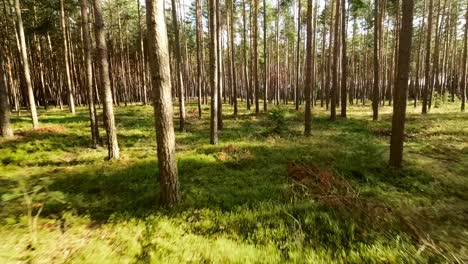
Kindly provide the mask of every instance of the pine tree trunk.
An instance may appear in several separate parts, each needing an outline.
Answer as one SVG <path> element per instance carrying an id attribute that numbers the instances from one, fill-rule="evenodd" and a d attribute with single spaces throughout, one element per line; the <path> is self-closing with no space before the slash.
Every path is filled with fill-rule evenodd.
<path id="1" fill-rule="evenodd" d="M 173 207 L 177 205 L 181 199 L 177 168 L 177 164 L 175 148 L 175 137 L 173 121 L 173 109 L 171 91 L 171 78 L 169 56 L 169 52 L 164 12 L 164 0 L 146 0 L 147 13 L 148 45 L 150 71 L 153 87 L 154 113 L 156 133 L 160 188 L 160 198 L 161 202 L 164 206 Z"/>
<path id="2" fill-rule="evenodd" d="M 414 0 L 404 0 L 402 8 L 403 13 L 402 18 L 402 25 L 400 33 L 398 61 L 398 73 L 396 77 L 394 99 L 392 123 L 392 132 L 390 148 L 390 165 L 397 168 L 401 167 L 403 155 L 403 151 L 404 131 L 406 111 L 408 83 L 409 78 L 411 51 L 413 24 L 413 18 Z"/>
<path id="3" fill-rule="evenodd" d="M 26 42 L 23 25 L 22 17 L 21 13 L 20 0 L 15 0 L 15 7 L 17 18 L 17 23 L 20 46 L 20 50 L 22 61 L 22 66 L 27 90 L 29 106 L 30 111 L 32 120 L 33 129 L 38 128 L 38 121 L 35 98 L 32 85 L 31 76 L 29 65 Z"/>
<path id="4" fill-rule="evenodd" d="M 380 0 L 375 0 L 374 19 L 374 73 L 374 77 L 372 97 L 373 120 L 378 120 L 379 115 L 378 111 L 379 103 L 379 51 L 379 37 L 380 39 L 379 32 L 380 32 L 379 27 L 380 27 L 379 22 L 380 21 L 379 16 L 379 4 Z"/>
<path id="5" fill-rule="evenodd" d="M 65 14 L 64 7 L 64 0 L 61 0 L 61 22 L 64 50 L 65 75 L 66 78 L 67 92 L 69 109 L 70 113 L 75 114 L 75 105 L 72 88 L 71 75 L 70 71 L 69 52 L 67 37 L 66 28 Z"/>
<path id="6" fill-rule="evenodd" d="M 464 112 L 465 110 L 467 83 L 466 81 L 467 77 L 467 67 L 468 47 L 468 2 L 467 4 L 465 18 L 464 37 L 463 54 L 462 79 L 460 87 L 461 91 L 461 111 Z"/>
<path id="7" fill-rule="evenodd" d="M 252 75 L 254 87 L 255 99 L 255 112 L 258 116 L 259 112 L 259 92 L 260 86 L 259 88 L 258 69 L 258 1 L 260 0 L 253 0 L 253 7 L 252 21 L 253 19 L 252 28 L 253 28 L 252 33 L 253 43 L 252 47 L 253 51 L 252 71 Z"/>
<path id="8" fill-rule="evenodd" d="M 85 77 L 88 106 L 89 111 L 92 142 L 93 147 L 97 147 L 99 143 L 99 132 L 98 127 L 96 110 L 94 100 L 93 78 L 92 65 L 92 58 L 91 51 L 92 51 L 88 20 L 88 0 L 81 0 L 82 31 L 83 35 L 84 49 L 84 55 L 86 71 Z"/>
<path id="9" fill-rule="evenodd" d="M 178 86 L 179 92 L 179 131 L 185 131 L 185 88 L 184 83 L 183 76 L 185 76 L 182 71 L 184 70 L 182 63 L 181 49 L 180 45 L 179 26 L 178 22 L 176 4 L 175 0 L 171 0 L 172 10 L 171 9 L 173 27 L 175 39 L 174 40 L 175 44 L 174 48 L 175 58 L 175 69 L 176 79 L 178 83 L 177 88 Z"/>
<path id="10" fill-rule="evenodd" d="M 195 5 L 196 3 L 196 38 L 197 60 L 197 83 L 198 105 L 198 113 L 200 119 L 202 116 L 202 86 L 204 86 L 204 53 L 203 36 L 203 32 L 202 13 L 200 0 L 196 0 Z"/>
<path id="11" fill-rule="evenodd" d="M 209 64 L 211 96 L 211 105 L 210 128 L 210 143 L 214 145 L 218 144 L 218 116 L 217 118 L 218 110 L 217 111 L 218 103 L 218 58 L 217 45 L 218 43 L 216 26 L 217 28 L 217 0 L 209 0 L 209 20 L 210 42 L 209 52 L 210 54 L 210 62 Z"/>
<path id="12" fill-rule="evenodd" d="M 339 66 L 338 62 L 339 56 L 340 44 L 338 40 L 339 32 L 340 10 L 340 0 L 336 0 L 335 6 L 336 8 L 335 14 L 334 35 L 335 33 L 333 47 L 334 49 L 333 54 L 332 71 L 333 69 L 332 80 L 332 86 L 330 96 L 331 101 L 330 108 L 331 112 L 330 119 L 335 122 L 336 118 L 336 103 L 337 97 L 336 97 L 338 89 L 338 70 Z"/>
<path id="13" fill-rule="evenodd" d="M 13 137 L 13 131 L 10 120 L 10 108 L 8 100 L 8 96 L 6 82 L 6 76 L 4 70 L 3 56 L 3 51 L 0 51 L 2 54 L 0 54 L 0 135 L 5 138 Z"/>
<path id="14" fill-rule="evenodd" d="M 341 118 L 346 118 L 347 114 L 347 77 L 348 79 L 347 72 L 347 58 L 348 60 L 347 53 L 347 45 L 346 40 L 347 32 L 346 34 L 347 29 L 346 18 L 346 4 L 345 0 L 341 0 L 342 10 L 342 31 L 341 29 L 342 35 L 342 70 L 341 93 Z"/>
<path id="15" fill-rule="evenodd" d="M 428 106 L 429 94 L 431 79 L 431 46 L 432 34 L 433 4 L 433 0 L 429 0 L 429 10 L 427 26 L 426 52 L 425 63 L 425 78 L 424 85 L 422 93 L 422 100 L 423 98 L 422 107 L 422 114 L 427 114 L 428 110 Z"/>
<path id="16" fill-rule="evenodd" d="M 106 128 L 108 151 L 108 159 L 119 159 L 119 150 L 113 105 L 113 99 L 110 80 L 109 72 L 108 53 L 107 49 L 105 25 L 102 10 L 102 0 L 94 0 L 95 28 L 95 32 L 97 55 L 97 62 L 100 76 L 101 94 L 102 92 L 104 123 Z"/>
<path id="17" fill-rule="evenodd" d="M 313 62 L 312 51 L 312 34 L 313 36 L 312 20 L 313 0 L 308 0 L 307 9 L 307 27 L 306 46 L 307 44 L 306 51 L 306 70 L 305 75 L 306 73 L 305 90 L 305 125 L 304 136 L 310 136 L 311 132 L 311 91 L 314 84 L 312 81 Z"/>

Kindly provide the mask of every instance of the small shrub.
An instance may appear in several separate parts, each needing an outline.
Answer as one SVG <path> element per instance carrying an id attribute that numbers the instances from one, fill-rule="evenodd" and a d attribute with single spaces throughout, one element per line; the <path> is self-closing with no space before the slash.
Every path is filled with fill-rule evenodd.
<path id="1" fill-rule="evenodd" d="M 279 107 L 272 109 L 269 114 L 269 119 L 274 123 L 273 132 L 278 133 L 278 134 L 284 132 L 286 129 L 286 121 L 287 109 Z"/>

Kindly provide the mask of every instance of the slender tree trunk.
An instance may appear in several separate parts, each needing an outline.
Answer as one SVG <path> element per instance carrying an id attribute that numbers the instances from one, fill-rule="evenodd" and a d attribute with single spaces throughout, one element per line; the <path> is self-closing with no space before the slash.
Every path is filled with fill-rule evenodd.
<path id="1" fill-rule="evenodd" d="M 142 92 L 143 98 L 142 98 L 144 106 L 145 105 L 146 105 L 148 101 L 147 95 L 146 74 L 146 64 L 145 53 L 143 37 L 142 35 L 141 20 L 140 0 L 136 0 L 137 4 L 138 18 L 138 35 L 140 44 L 139 48 L 141 63 L 140 77 L 141 79 Z"/>
<path id="2" fill-rule="evenodd" d="M 197 65 L 197 82 L 198 104 L 198 114 L 200 119 L 202 116 L 202 86 L 204 85 L 204 81 L 202 76 L 204 75 L 204 57 L 203 32 L 202 13 L 200 0 L 196 0 L 196 31 Z"/>
<path id="3" fill-rule="evenodd" d="M 255 111 L 258 116 L 259 112 L 259 92 L 260 86 L 259 88 L 258 69 L 258 1 L 260 0 L 253 0 L 253 12 L 252 17 L 253 23 L 252 27 L 253 27 L 252 33 L 253 43 L 252 47 L 253 51 L 252 72 L 253 77 L 252 75 L 253 80 L 255 97 Z"/>
<path id="4" fill-rule="evenodd" d="M 91 130 L 92 142 L 93 147 L 97 147 L 99 143 L 99 134 L 97 118 L 96 110 L 94 100 L 93 78 L 92 65 L 92 58 L 91 51 L 92 51 L 88 20 L 88 0 L 81 0 L 82 31 L 83 35 L 85 64 L 86 70 L 85 78 L 87 95 L 88 105 L 90 120 L 90 126 Z"/>
<path id="5" fill-rule="evenodd" d="M 379 103 L 379 47 L 379 37 L 380 39 L 379 32 L 379 26 L 380 28 L 379 21 L 380 21 L 379 16 L 379 4 L 380 0 L 375 0 L 374 17 L 374 76 L 373 89 L 372 96 L 373 120 L 378 120 L 379 115 L 378 111 Z"/>
<path id="6" fill-rule="evenodd" d="M 218 116 L 217 118 L 218 110 L 217 111 L 218 103 L 218 64 L 217 59 L 218 61 L 217 43 L 218 45 L 216 26 L 217 28 L 217 0 L 209 0 L 209 20 L 210 42 L 210 46 L 209 50 L 210 56 L 210 77 L 211 99 L 211 106 L 210 129 L 210 143 L 214 145 L 218 144 Z"/>
<path id="7" fill-rule="evenodd" d="M 307 43 L 306 52 L 306 70 L 305 75 L 306 73 L 305 90 L 305 125 L 304 136 L 310 136 L 311 132 L 311 91 L 314 84 L 312 80 L 313 69 L 312 44 L 312 34 L 313 36 L 312 20 L 313 0 L 308 0 L 307 11 L 307 34 L 306 39 Z"/>
<path id="8" fill-rule="evenodd" d="M 242 7 L 243 27 L 243 68 L 244 80 L 244 84 L 246 95 L 246 106 L 249 111 L 251 107 L 250 103 L 250 99 L 251 89 L 250 85 L 249 75 L 248 77 L 248 73 L 247 46 L 247 33 L 246 26 L 247 28 L 246 7 L 246 1 L 244 0 L 242 2 Z"/>
<path id="9" fill-rule="evenodd" d="M 428 110 L 428 106 L 429 94 L 431 79 L 431 47 L 432 33 L 433 5 L 433 0 L 429 0 L 429 10 L 427 26 L 428 26 L 427 31 L 426 47 L 425 68 L 425 78 L 424 85 L 422 93 L 423 100 L 422 105 L 422 114 L 427 114 Z"/>
<path id="10" fill-rule="evenodd" d="M 119 148 L 117 138 L 117 133 L 114 114 L 112 90 L 111 89 L 109 73 L 108 54 L 107 48 L 105 27 L 102 9 L 102 0 L 94 0 L 95 29 L 95 33 L 97 54 L 97 61 L 99 69 L 100 79 L 99 77 L 101 87 L 103 104 L 104 123 L 106 128 L 108 151 L 108 159 L 119 159 Z"/>
<path id="11" fill-rule="evenodd" d="M 266 0 L 263 0 L 263 9 L 264 25 L 263 23 L 264 28 L 263 32 L 264 36 L 264 65 L 264 78 L 263 82 L 264 88 L 264 100 L 263 104 L 264 112 L 268 111 L 267 101 L 268 97 L 268 51 L 267 38 L 267 15 Z"/>
<path id="12" fill-rule="evenodd" d="M 297 0 L 298 4 L 298 10 L 297 33 L 296 54 L 296 66 L 295 70 L 296 70 L 294 93 L 295 109 L 299 111 L 299 90 L 300 82 L 299 78 L 300 74 L 300 52 L 301 32 L 301 0 Z"/>
<path id="13" fill-rule="evenodd" d="M 468 2 L 467 4 L 465 18 L 464 37 L 463 54 L 462 79 L 460 87 L 461 91 L 461 111 L 464 112 L 465 110 L 467 83 L 466 81 L 467 77 L 467 67 L 468 47 Z"/>
<path id="14" fill-rule="evenodd" d="M 173 207 L 177 205 L 181 199 L 177 168 L 177 164 L 175 148 L 175 137 L 173 121 L 173 109 L 171 91 L 171 79 L 167 33 L 164 12 L 164 0 L 146 0 L 149 56 L 151 77 L 153 86 L 153 93 L 155 122 L 160 186 L 160 198 L 161 202 L 164 206 Z"/>
<path id="15" fill-rule="evenodd" d="M 232 84 L 231 82 L 233 94 L 232 97 L 234 110 L 233 114 L 235 118 L 236 118 L 238 114 L 237 91 L 236 64 L 235 66 L 235 53 L 234 36 L 235 10 L 235 2 L 234 0 L 230 0 L 230 24 L 228 25 L 230 28 L 230 35 L 231 57 L 231 74 Z"/>
<path id="16" fill-rule="evenodd" d="M 6 82 L 6 76 L 4 70 L 3 57 L 3 51 L 0 51 L 2 54 L 0 54 L 0 135 L 5 138 L 13 137 L 13 131 L 10 120 L 10 108 L 8 100 L 8 96 Z"/>
<path id="17" fill-rule="evenodd" d="M 175 39 L 174 40 L 175 44 L 174 48 L 175 58 L 175 67 L 176 79 L 178 83 L 177 87 L 179 88 L 179 131 L 185 131 L 185 92 L 183 76 L 186 76 L 182 72 L 184 69 L 182 63 L 181 50 L 180 43 L 179 28 L 177 14 L 176 4 L 176 0 L 171 0 L 172 8 L 171 13 L 172 11 L 172 20 L 174 32 Z"/>
<path id="18" fill-rule="evenodd" d="M 336 7 L 335 16 L 334 35 L 335 33 L 333 48 L 334 46 L 333 59 L 333 66 L 332 87 L 330 96 L 331 100 L 331 106 L 330 104 L 331 114 L 330 119 L 335 122 L 336 118 L 336 102 L 337 98 L 336 96 L 338 89 L 338 70 L 339 66 L 338 62 L 339 56 L 340 44 L 338 40 L 339 32 L 340 10 L 340 0 L 336 0 L 335 7 Z"/>
<path id="19" fill-rule="evenodd" d="M 342 32 L 342 70 L 341 93 L 341 118 L 346 118 L 347 116 L 347 89 L 348 69 L 347 62 L 348 58 L 347 53 L 347 43 L 346 39 L 347 35 L 346 12 L 346 2 L 345 0 L 341 0 L 342 10 L 342 23 L 341 27 L 342 27 L 341 33 Z"/>
<path id="20" fill-rule="evenodd" d="M 37 115 L 36 104 L 32 85 L 31 76 L 29 65 L 26 42 L 24 31 L 22 18 L 21 11 L 20 0 L 15 0 L 15 7 L 17 18 L 17 24 L 20 44 L 23 72 L 25 80 L 28 96 L 29 107 L 31 115 L 33 128 L 34 129 L 38 128 L 38 120 Z"/>
<path id="21" fill-rule="evenodd" d="M 69 51 L 67 37 L 65 16 L 64 5 L 64 0 L 61 0 L 61 24 L 63 36 L 64 54 L 65 73 L 67 89 L 68 101 L 69 107 L 69 111 L 73 114 L 75 114 L 75 104 L 73 94 L 70 69 L 69 55 Z"/>
<path id="22" fill-rule="evenodd" d="M 407 93 L 410 67 L 411 49 L 413 25 L 413 18 L 414 0 L 404 0 L 402 8 L 403 13 L 402 18 L 402 25 L 400 33 L 398 68 L 398 72 L 395 84 L 394 105 L 392 121 L 392 132 L 390 148 L 390 165 L 397 168 L 401 167 L 403 156 L 403 150 L 404 132 L 406 111 L 407 99 Z"/>

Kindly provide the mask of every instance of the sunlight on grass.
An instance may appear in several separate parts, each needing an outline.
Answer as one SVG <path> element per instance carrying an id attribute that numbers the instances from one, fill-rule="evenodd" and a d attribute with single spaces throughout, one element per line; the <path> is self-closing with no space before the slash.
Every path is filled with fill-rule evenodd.
<path id="1" fill-rule="evenodd" d="M 400 173 L 387 168 L 391 106 L 381 109 L 381 121 L 372 122 L 370 106 L 351 106 L 347 119 L 331 123 L 325 110 L 313 109 L 312 137 L 303 138 L 303 114 L 288 108 L 279 109 L 275 117 L 264 114 L 258 117 L 240 107 L 239 119 L 233 119 L 231 106 L 225 105 L 224 130 L 220 132 L 220 145 L 209 145 L 209 113 L 206 107 L 202 119 L 192 116 L 187 120 L 187 133 L 177 133 L 177 158 L 183 198 L 182 205 L 171 211 L 158 207 L 158 171 L 152 106 L 116 107 L 116 118 L 122 157 L 119 161 L 105 162 L 106 148 L 91 149 L 86 108 L 79 108 L 76 117 L 57 109 L 39 112 L 41 125 L 47 132 L 32 134 L 27 113 L 12 117 L 17 138 L 0 141 L 0 194 L 3 199 L 0 212 L 1 224 L 0 263 L 30 262 L 41 263 L 259 263 L 403 263 L 452 262 L 456 260 L 467 260 L 468 230 L 467 222 L 468 126 L 466 115 L 458 112 L 458 105 L 447 104 L 435 109 L 427 116 L 420 116 L 420 108 L 408 107 L 405 152 L 405 167 Z M 361 201 L 372 201 L 386 210 L 357 212 L 347 208 L 331 207 L 314 198 L 288 177 L 288 165 L 294 162 L 328 168 L 347 180 L 359 193 Z M 28 217 L 24 193 L 31 193 L 31 206 L 33 213 L 43 207 L 35 228 Z M 196 109 L 196 105 L 188 105 L 188 111 Z M 37 242 L 31 243 L 32 235 Z"/>

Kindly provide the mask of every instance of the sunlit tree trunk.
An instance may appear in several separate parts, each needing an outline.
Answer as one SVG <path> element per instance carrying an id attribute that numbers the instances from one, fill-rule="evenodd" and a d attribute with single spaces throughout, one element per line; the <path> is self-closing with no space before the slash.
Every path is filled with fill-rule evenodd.
<path id="1" fill-rule="evenodd" d="M 171 79 L 167 33 L 164 11 L 164 0 L 146 0 L 147 12 L 147 16 L 149 64 L 153 87 L 154 115 L 155 121 L 160 187 L 160 199 L 162 204 L 169 207 L 174 207 L 180 202 L 181 196 L 178 178 L 176 154 L 175 149 L 175 135 L 173 121 L 173 109 L 171 91 Z"/>
<path id="2" fill-rule="evenodd" d="M 467 77 L 467 67 L 468 47 L 468 2 L 467 2 L 465 18 L 464 34 L 463 55 L 462 78 L 461 87 L 461 111 L 463 112 L 465 111 L 466 93 L 467 87 L 466 89 L 467 83 L 466 81 Z"/>
<path id="3" fill-rule="evenodd" d="M 107 49 L 105 25 L 102 10 L 102 0 L 94 0 L 95 29 L 95 33 L 97 54 L 97 62 L 99 70 L 100 78 L 99 77 L 103 102 L 104 118 L 104 122 L 106 129 L 107 136 L 108 158 L 109 160 L 114 159 L 118 159 L 120 155 L 119 150 L 113 105 L 113 99 L 109 74 L 108 53 Z"/>
<path id="4" fill-rule="evenodd" d="M 92 143 L 95 148 L 98 144 L 99 138 L 99 134 L 97 118 L 96 110 L 94 100 L 93 75 L 92 62 L 92 58 L 91 51 L 92 51 L 88 20 L 88 0 L 81 0 L 81 9 L 82 27 L 83 41 L 84 46 L 85 72 L 86 72 L 85 77 L 88 106 L 89 111 Z"/>
<path id="5" fill-rule="evenodd" d="M 210 143 L 214 145 L 218 144 L 218 116 L 217 118 L 218 110 L 217 111 L 218 103 L 218 56 L 217 48 L 218 42 L 217 37 L 217 14 L 216 16 L 217 8 L 217 0 L 209 0 L 209 20 L 210 42 L 209 49 L 210 57 L 209 66 L 210 78 L 211 100 L 211 106 L 210 129 Z"/>
<path id="6" fill-rule="evenodd" d="M 64 0 L 61 0 L 61 24 L 63 36 L 64 56 L 65 72 L 67 91 L 69 110 L 72 114 L 75 114 L 75 105 L 72 87 L 70 68 L 69 55 L 69 51 L 67 37 L 65 16 L 64 5 Z"/>
<path id="7" fill-rule="evenodd" d="M 176 5 L 176 0 L 171 0 L 172 7 L 171 11 L 172 15 L 172 21 L 174 32 L 174 42 L 175 65 L 175 69 L 176 79 L 178 83 L 177 88 L 178 86 L 179 92 L 179 131 L 185 131 L 185 89 L 183 77 L 186 75 L 181 72 L 184 70 L 182 63 L 181 50 L 180 43 L 179 28 Z"/>
<path id="8" fill-rule="evenodd" d="M 20 46 L 20 50 L 22 61 L 22 65 L 28 96 L 29 107 L 31 115 L 33 128 L 35 129 L 38 128 L 38 120 L 37 115 L 36 104 L 32 84 L 28 58 L 27 51 L 26 41 L 24 32 L 23 23 L 21 12 L 20 0 L 15 0 L 15 7 L 17 18 L 17 23 Z"/>

